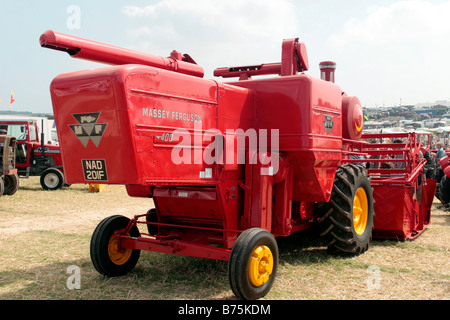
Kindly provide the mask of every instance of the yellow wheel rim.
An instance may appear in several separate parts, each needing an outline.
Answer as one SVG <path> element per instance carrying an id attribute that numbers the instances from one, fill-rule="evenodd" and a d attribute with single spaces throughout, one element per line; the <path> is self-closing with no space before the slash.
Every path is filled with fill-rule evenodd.
<path id="1" fill-rule="evenodd" d="M 253 252 L 250 259 L 249 268 L 248 273 L 251 284 L 256 287 L 259 287 L 263 285 L 268 282 L 269 278 L 272 273 L 274 265 L 273 256 L 272 252 L 267 246 L 261 245 L 256 248 Z"/>
<path id="2" fill-rule="evenodd" d="M 112 236 L 110 239 L 108 246 L 108 254 L 112 262 L 116 265 L 120 266 L 125 264 L 130 258 L 132 253 L 132 249 L 121 249 L 120 246 L 120 241 L 118 237 Z"/>
<path id="3" fill-rule="evenodd" d="M 367 195 L 364 189 L 360 187 L 356 193 L 353 205 L 353 215 L 354 229 L 357 235 L 361 236 L 365 231 L 367 226 L 368 216 L 368 202 Z"/>

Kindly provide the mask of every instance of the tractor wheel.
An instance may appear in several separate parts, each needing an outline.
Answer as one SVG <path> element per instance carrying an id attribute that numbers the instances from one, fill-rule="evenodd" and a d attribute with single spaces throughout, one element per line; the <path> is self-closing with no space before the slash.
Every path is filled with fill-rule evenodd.
<path id="1" fill-rule="evenodd" d="M 269 232 L 263 229 L 257 228 L 253 228 L 245 231 L 239 236 L 233 247 L 228 265 L 228 273 L 230 285 L 235 295 L 239 298 L 249 300 L 258 299 L 266 295 L 270 290 L 274 282 L 277 270 L 278 262 L 278 245 L 273 235 Z"/>
<path id="2" fill-rule="evenodd" d="M 437 166 L 435 175 L 434 179 L 438 182 L 436 183 L 439 184 L 444 175 L 444 173 L 440 165 L 438 166 Z"/>
<path id="3" fill-rule="evenodd" d="M 64 184 L 64 174 L 58 169 L 54 168 L 50 168 L 45 170 L 42 174 L 40 178 L 40 183 L 44 190 L 48 190 L 53 191 L 60 189 Z"/>
<path id="4" fill-rule="evenodd" d="M 1 197 L 4 193 L 4 182 L 2 177 L 0 175 L 0 195 Z"/>
<path id="5" fill-rule="evenodd" d="M 442 179 L 441 179 L 437 189 L 436 194 L 439 200 L 444 204 L 450 203 L 450 178 L 444 175 Z"/>
<path id="6" fill-rule="evenodd" d="M 130 249 L 120 249 L 120 239 L 113 234 L 118 230 L 125 229 L 131 220 L 126 217 L 120 216 L 112 216 L 105 219 L 98 225 L 93 234 L 91 239 L 90 250 L 91 260 L 94 266 L 99 273 L 110 277 L 120 276 L 128 274 L 135 266 L 140 256 L 140 250 Z M 129 235 L 133 237 L 139 237 L 140 234 L 137 227 L 133 226 Z"/>
<path id="7" fill-rule="evenodd" d="M 319 222 L 320 234 L 326 242 L 330 252 L 357 255 L 366 251 L 369 247 L 370 242 L 372 238 L 373 227 L 374 209 L 373 190 L 365 169 L 352 163 L 338 168 L 330 201 L 320 205 L 321 216 Z"/>
<path id="8" fill-rule="evenodd" d="M 15 175 L 10 175 L 4 176 L 4 195 L 14 195 L 17 191 L 19 187 L 19 178 L 17 174 L 13 174 Z"/>
<path id="9" fill-rule="evenodd" d="M 436 198 L 442 202 L 443 202 L 440 196 L 440 183 L 444 176 L 444 173 L 440 165 L 439 165 L 437 169 L 436 170 L 435 178 L 436 182 L 437 185 L 435 194 Z"/>

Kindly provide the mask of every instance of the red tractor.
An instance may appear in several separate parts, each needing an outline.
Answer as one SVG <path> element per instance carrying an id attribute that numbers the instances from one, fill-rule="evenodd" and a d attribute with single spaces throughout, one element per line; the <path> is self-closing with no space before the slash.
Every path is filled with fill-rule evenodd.
<path id="1" fill-rule="evenodd" d="M 60 149 L 57 145 L 45 144 L 43 131 L 40 135 L 37 120 L 11 120 L 0 120 L 0 130 L 16 138 L 16 155 L 15 159 L 19 177 L 29 178 L 31 176 L 40 176 L 40 183 L 44 190 L 57 190 L 61 188 L 65 185 L 65 180 Z"/>
<path id="2" fill-rule="evenodd" d="M 419 156 L 420 143 L 413 134 L 401 136 L 402 142 L 395 146 L 375 144 L 363 139 L 363 111 L 358 98 L 346 95 L 334 81 L 333 62 L 323 63 L 323 80 L 305 74 L 309 67 L 305 45 L 296 39 L 283 40 L 281 63 L 218 68 L 214 74 L 225 78 L 238 77 L 238 81 L 223 83 L 203 78 L 204 72 L 189 55 L 174 51 L 167 59 L 47 30 L 40 38 L 40 46 L 66 52 L 73 57 L 110 64 L 114 66 L 59 75 L 51 83 L 51 93 L 67 181 L 71 183 L 124 184 L 130 196 L 152 198 L 156 208 L 133 218 L 114 216 L 104 219 L 94 231 L 91 242 L 91 260 L 99 273 L 109 276 L 125 275 L 135 267 L 142 250 L 228 261 L 229 283 L 234 293 L 241 299 L 258 299 L 267 294 L 274 283 L 279 259 L 276 238 L 318 226 L 331 251 L 351 255 L 361 254 L 368 249 L 373 236 L 409 239 L 419 235 L 429 222 L 430 205 L 428 194 L 434 194 L 435 185 L 422 178 L 426 161 Z M 403 168 L 383 169 L 369 166 L 387 162 L 402 163 Z M 396 194 L 393 205 L 380 200 Z M 276 75 L 273 77 L 253 78 L 260 75 Z"/>

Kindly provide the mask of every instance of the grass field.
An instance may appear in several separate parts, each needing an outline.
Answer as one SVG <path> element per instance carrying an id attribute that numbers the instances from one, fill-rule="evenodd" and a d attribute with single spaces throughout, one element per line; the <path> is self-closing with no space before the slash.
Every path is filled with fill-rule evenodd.
<path id="1" fill-rule="evenodd" d="M 135 199 L 128 196 L 123 186 L 107 186 L 102 193 L 88 193 L 88 186 L 78 184 L 56 192 L 46 192 L 40 188 L 38 177 L 21 181 L 20 190 L 12 197 L 0 197 L 0 300 L 109 300 L 113 299 L 128 300 L 188 300 L 235 299 L 228 283 L 226 262 L 143 252 L 137 266 L 131 274 L 118 278 L 104 278 L 97 273 L 90 260 L 89 251 L 90 237 L 97 224 L 105 217 L 118 214 L 130 217 L 147 212 L 153 205 L 151 199 Z M 278 300 L 448 300 L 450 296 L 449 252 L 450 234 L 450 213 L 441 210 L 439 203 L 433 205 L 431 225 L 417 240 L 404 242 L 390 241 L 374 241 L 369 251 L 358 257 L 346 258 L 331 256 L 320 244 L 314 232 L 301 233 L 279 241 L 280 253 L 280 266 L 274 286 L 265 299 Z M 80 289 L 70 289 L 72 266 L 80 272 Z"/>

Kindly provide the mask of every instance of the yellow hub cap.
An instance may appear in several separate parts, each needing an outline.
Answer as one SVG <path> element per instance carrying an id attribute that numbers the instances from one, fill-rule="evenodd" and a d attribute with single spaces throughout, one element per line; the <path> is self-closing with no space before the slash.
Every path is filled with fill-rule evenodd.
<path id="1" fill-rule="evenodd" d="M 353 219 L 355 232 L 360 236 L 365 232 L 367 226 L 368 216 L 368 201 L 366 193 L 364 189 L 360 187 L 356 193 L 353 205 Z"/>
<path id="2" fill-rule="evenodd" d="M 250 260 L 248 273 L 251 284 L 256 287 L 259 287 L 263 285 L 268 281 L 270 276 L 272 273 L 274 264 L 273 260 L 273 256 L 271 250 L 267 246 L 261 245 L 256 248 L 252 254 Z"/>
<path id="3" fill-rule="evenodd" d="M 123 265 L 128 261 L 131 256 L 132 252 L 132 249 L 120 249 L 120 241 L 118 237 L 112 236 L 110 239 L 108 246 L 108 254 L 111 260 L 114 264 L 119 266 Z"/>

